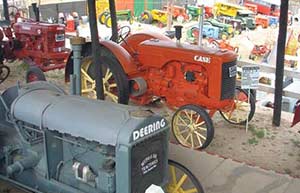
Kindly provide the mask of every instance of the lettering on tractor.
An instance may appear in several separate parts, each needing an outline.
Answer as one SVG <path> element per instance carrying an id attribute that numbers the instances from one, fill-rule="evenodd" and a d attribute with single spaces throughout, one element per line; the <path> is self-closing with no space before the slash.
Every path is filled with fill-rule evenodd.
<path id="1" fill-rule="evenodd" d="M 101 47 L 101 55 L 103 59 L 103 83 L 105 100 L 124 104 L 128 104 L 129 100 L 133 103 L 141 105 L 147 105 L 158 101 L 162 101 L 170 108 L 176 110 L 172 118 L 171 128 L 177 141 L 182 145 L 194 149 L 199 149 L 207 147 L 212 141 L 214 134 L 214 127 L 211 119 L 215 112 L 219 111 L 226 121 L 233 124 L 246 124 L 247 118 L 251 120 L 255 111 L 255 101 L 253 96 L 243 89 L 236 87 L 236 70 L 237 54 L 232 51 L 209 48 L 205 48 L 187 44 L 180 42 L 181 36 L 181 26 L 176 27 L 175 35 L 177 39 L 176 43 L 164 35 L 152 32 L 139 32 L 132 35 L 128 29 L 127 33 L 123 33 L 120 38 L 122 41 L 118 44 L 107 41 L 100 41 Z M 96 98 L 96 91 L 95 76 L 92 72 L 94 67 L 92 59 L 89 55 L 82 60 L 82 95 L 89 97 Z M 135 131 L 132 135 L 132 140 L 135 141 L 150 133 L 154 126 L 140 129 Z"/>
<path id="2" fill-rule="evenodd" d="M 206 63 L 211 63 L 211 58 L 209 57 L 200 56 L 196 55 L 194 58 L 195 61 Z"/>
<path id="3" fill-rule="evenodd" d="M 133 132 L 133 141 L 135 141 L 139 139 L 147 136 L 162 128 L 164 128 L 166 126 L 166 122 L 165 119 L 160 120 L 162 121 L 157 121 L 146 126 L 138 130 Z"/>
<path id="4" fill-rule="evenodd" d="M 166 193 L 174 193 L 178 189 L 187 191 L 183 183 L 179 188 L 177 182 L 169 179 L 178 179 L 185 178 L 185 183 L 191 183 L 193 192 L 204 193 L 202 186 L 192 173 L 183 166 L 168 159 L 168 138 L 169 127 L 164 118 L 148 111 L 144 113 L 139 108 L 110 103 L 105 101 L 93 100 L 77 96 L 69 96 L 59 87 L 44 81 L 39 81 L 28 84 L 15 86 L 7 89 L 0 96 L 0 178 L 15 184 L 31 192 L 51 193 L 55 192 L 66 193 L 145 193 L 154 184 L 163 188 Z M 132 132 L 140 130 L 141 125 L 153 126 L 153 130 L 136 141 L 131 140 Z M 132 116 L 131 112 L 137 111 L 141 112 L 140 117 Z"/>

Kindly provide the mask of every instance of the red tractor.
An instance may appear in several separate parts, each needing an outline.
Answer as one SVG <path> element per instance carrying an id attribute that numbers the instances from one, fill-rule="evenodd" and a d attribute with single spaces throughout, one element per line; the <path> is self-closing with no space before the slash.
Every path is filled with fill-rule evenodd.
<path id="1" fill-rule="evenodd" d="M 250 54 L 249 57 L 250 60 L 254 60 L 254 61 L 258 59 L 260 57 L 262 57 L 266 55 L 270 52 L 270 49 L 265 45 L 254 45 L 253 49 L 252 49 Z"/>
<path id="2" fill-rule="evenodd" d="M 184 22 L 189 21 L 190 18 L 189 17 L 187 13 L 186 14 L 186 9 L 183 7 L 174 5 L 174 6 L 171 7 L 172 13 L 173 18 L 177 20 L 179 23 L 183 23 Z M 168 11 L 169 6 L 164 6 L 163 9 L 164 11 Z"/>
<path id="3" fill-rule="evenodd" d="M 224 49 L 236 52 L 237 54 L 239 50 L 239 47 L 234 46 L 230 45 L 229 41 L 225 38 L 223 38 L 220 40 L 216 40 L 212 38 L 209 38 L 208 41 L 210 47 L 221 49 Z"/>
<path id="4" fill-rule="evenodd" d="M 15 22 L 10 26 L 0 28 L 0 43 L 3 50 L 0 54 L 0 58 L 3 60 L 14 60 L 16 59 L 23 60 L 30 65 L 30 68 L 27 72 L 26 76 L 26 80 L 29 82 L 36 80 L 44 80 L 45 78 L 43 72 L 55 69 L 60 69 L 64 68 L 67 60 L 71 51 L 65 48 L 65 26 L 58 24 L 52 24 L 32 21 L 27 19 L 17 18 L 15 19 L 20 22 Z M 1 33 L 3 37 L 1 39 Z"/>
<path id="5" fill-rule="evenodd" d="M 294 116 L 292 124 L 291 128 L 292 127 L 298 123 L 300 122 L 300 100 L 298 100 L 295 106 Z"/>
<path id="6" fill-rule="evenodd" d="M 176 28 L 176 33 L 177 43 L 163 35 L 151 32 L 151 33 L 142 32 L 129 35 L 129 33 L 121 34 L 120 39 L 124 40 L 120 45 L 110 41 L 100 41 L 101 47 L 101 53 L 103 64 L 103 82 L 105 99 L 124 104 L 128 104 L 129 99 L 134 103 L 141 105 L 145 105 L 158 100 L 164 101 L 168 107 L 176 110 L 172 120 L 172 129 L 176 139 L 181 144 L 193 149 L 204 148 L 208 146 L 212 140 L 214 135 L 214 127 L 211 118 L 216 111 L 220 111 L 222 116 L 229 122 L 235 124 L 245 124 L 247 119 L 251 120 L 254 114 L 255 108 L 255 104 L 253 96 L 248 96 L 246 91 L 235 87 L 236 77 L 236 65 L 237 57 L 235 53 L 231 51 L 211 49 L 207 49 L 196 46 L 180 43 L 181 33 L 181 26 Z M 85 57 L 82 62 L 82 95 L 91 97 L 95 97 L 95 72 L 91 57 Z M 248 97 L 250 97 L 250 105 L 248 102 Z M 154 128 L 148 126 L 150 130 Z"/>

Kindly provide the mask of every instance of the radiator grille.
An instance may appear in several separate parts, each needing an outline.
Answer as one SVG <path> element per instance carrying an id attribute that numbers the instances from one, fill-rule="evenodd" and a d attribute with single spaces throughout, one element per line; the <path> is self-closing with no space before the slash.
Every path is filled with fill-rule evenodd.
<path id="1" fill-rule="evenodd" d="M 166 147 L 167 140 L 166 135 L 166 131 L 155 136 L 149 138 L 133 146 L 132 150 L 131 173 L 131 193 L 141 193 L 145 192 L 148 187 L 152 184 L 159 185 L 163 183 L 164 177 L 164 173 L 166 165 L 168 153 Z"/>
<path id="2" fill-rule="evenodd" d="M 236 61 L 231 61 L 233 62 L 225 63 L 223 64 L 222 69 L 222 83 L 221 96 L 221 100 L 230 99 L 232 99 L 233 98 L 235 93 L 236 79 Z"/>

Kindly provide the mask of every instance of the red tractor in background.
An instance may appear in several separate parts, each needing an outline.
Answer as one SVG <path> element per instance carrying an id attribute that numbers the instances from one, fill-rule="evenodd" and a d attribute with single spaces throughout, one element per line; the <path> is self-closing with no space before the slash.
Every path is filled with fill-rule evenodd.
<path id="1" fill-rule="evenodd" d="M 295 106 L 295 109 L 293 121 L 291 127 L 292 127 L 298 123 L 300 122 L 300 101 L 299 99 Z"/>
<path id="2" fill-rule="evenodd" d="M 236 52 L 237 54 L 239 50 L 239 47 L 234 46 L 233 47 L 230 43 L 226 38 L 227 37 L 222 38 L 221 40 L 217 40 L 213 38 L 209 38 L 208 41 L 210 47 L 221 49 L 224 49 Z"/>
<path id="3" fill-rule="evenodd" d="M 100 41 L 101 47 L 101 55 L 103 63 L 103 83 L 105 99 L 124 104 L 128 104 L 129 98 L 134 104 L 146 105 L 159 100 L 164 102 L 167 106 L 176 111 L 172 119 L 172 130 L 177 141 L 184 146 L 195 149 L 207 147 L 213 139 L 214 133 L 214 127 L 211 118 L 216 111 L 220 111 L 221 115 L 229 122 L 235 124 L 245 124 L 247 119 L 251 120 L 254 114 L 255 108 L 255 102 L 253 96 L 248 96 L 246 91 L 235 87 L 236 77 L 236 65 L 237 55 L 231 51 L 212 49 L 207 49 L 196 46 L 180 43 L 181 33 L 180 26 L 176 28 L 177 43 L 162 34 L 142 32 L 134 34 L 122 34 L 120 37 L 123 41 L 120 45 L 110 41 Z M 85 57 L 82 62 L 82 95 L 90 97 L 95 97 L 96 91 L 95 72 L 91 57 Z M 250 97 L 250 103 L 248 103 L 248 97 Z"/>
<path id="4" fill-rule="evenodd" d="M 9 26 L 3 26 L 2 29 L 0 27 L 0 43 L 3 51 L 1 52 L 0 58 L 2 58 L 2 63 L 4 60 L 8 60 L 12 61 L 17 59 L 20 60 L 24 60 L 30 67 L 26 74 L 26 78 L 27 82 L 38 80 L 45 80 L 44 72 L 51 70 L 64 68 L 68 58 L 70 54 L 70 50 L 65 48 L 65 26 L 60 24 L 53 24 L 38 22 L 28 19 L 21 18 L 17 12 L 15 16 L 15 21 Z"/>
<path id="5" fill-rule="evenodd" d="M 189 15 L 187 13 L 185 8 L 183 7 L 174 5 L 174 6 L 171 7 L 172 13 L 173 18 L 177 20 L 180 23 L 182 23 L 190 20 Z M 169 7 L 168 6 L 164 6 L 163 9 L 164 11 L 168 11 Z"/>

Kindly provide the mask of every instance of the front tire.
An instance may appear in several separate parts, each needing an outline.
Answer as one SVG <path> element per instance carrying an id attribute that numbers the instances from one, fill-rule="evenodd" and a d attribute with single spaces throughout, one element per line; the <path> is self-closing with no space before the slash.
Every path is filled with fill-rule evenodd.
<path id="1" fill-rule="evenodd" d="M 213 123 L 208 113 L 202 108 L 198 106 L 189 104 L 191 105 L 186 105 L 181 107 L 177 110 L 173 116 L 172 121 L 172 130 L 174 135 L 177 142 L 186 147 L 193 149 L 203 149 L 207 147 L 211 142 L 214 136 L 214 128 Z"/>
<path id="2" fill-rule="evenodd" d="M 191 171 L 181 164 L 171 160 L 168 161 L 169 169 L 169 179 L 167 184 L 165 188 L 166 193 L 183 193 L 187 192 L 200 193 L 204 193 L 204 190 L 202 186 L 198 180 L 193 174 Z"/>

